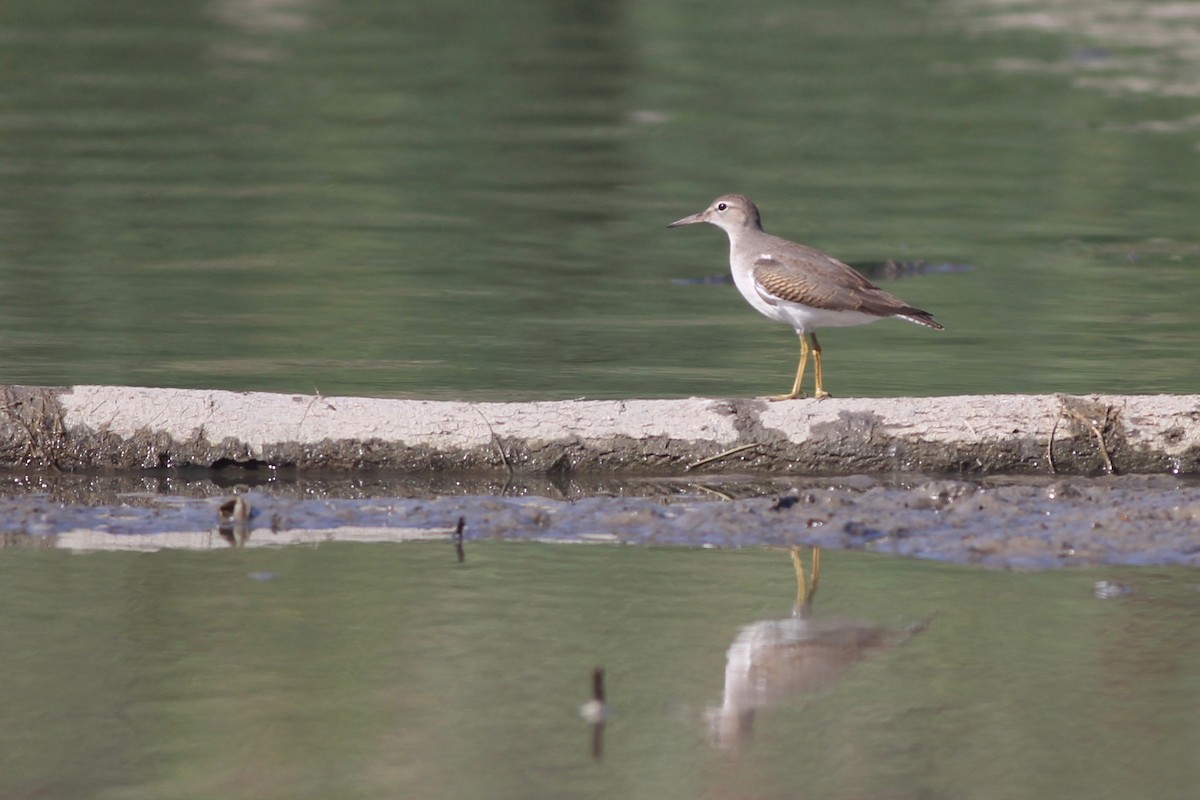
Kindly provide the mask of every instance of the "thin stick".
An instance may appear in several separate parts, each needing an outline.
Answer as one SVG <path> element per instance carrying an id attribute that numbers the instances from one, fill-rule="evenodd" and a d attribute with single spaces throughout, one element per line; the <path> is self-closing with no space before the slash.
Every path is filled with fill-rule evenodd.
<path id="1" fill-rule="evenodd" d="M 300 420 L 297 424 L 296 431 L 297 439 L 299 436 L 303 425 L 313 405 L 323 398 L 319 390 L 314 387 L 314 395 L 312 399 L 305 407 L 304 411 Z"/>
<path id="2" fill-rule="evenodd" d="M 586 719 L 592 723 L 592 733 L 591 752 L 593 759 L 599 760 L 603 753 L 603 736 L 608 710 L 606 699 L 604 683 L 604 668 L 597 666 L 593 672 L 593 695 L 591 700 L 584 706 L 582 710 Z"/>
<path id="3" fill-rule="evenodd" d="M 490 422 L 479 409 L 473 406 L 473 408 L 488 428 L 494 443 L 510 476 L 515 472 L 509 458 L 504 449 Z"/>
<path id="4" fill-rule="evenodd" d="M 1099 452 L 1108 474 L 1114 474 L 1114 466 L 1107 449 L 1103 434 L 1103 430 L 1092 421 L 1076 410 L 1067 409 L 1066 413 L 1086 425 L 1096 439 Z M 1107 407 L 1105 413 L 1105 425 L 1110 421 L 1111 407 Z"/>
<path id="5" fill-rule="evenodd" d="M 1115 474 L 1115 467 L 1109 455 L 1106 444 L 1103 437 L 1103 431 L 1093 426 L 1093 429 L 1097 437 L 1101 454 L 1105 462 L 1108 473 Z M 1104 429 L 1107 429 L 1113 415 L 1113 406 L 1106 406 L 1105 410 Z"/>
<path id="6" fill-rule="evenodd" d="M 1062 415 L 1060 409 L 1060 414 L 1056 416 L 1050 434 L 1047 450 L 1047 459 L 1051 474 L 1057 474 L 1057 470 L 1053 454 L 1053 446 L 1057 429 Z"/>

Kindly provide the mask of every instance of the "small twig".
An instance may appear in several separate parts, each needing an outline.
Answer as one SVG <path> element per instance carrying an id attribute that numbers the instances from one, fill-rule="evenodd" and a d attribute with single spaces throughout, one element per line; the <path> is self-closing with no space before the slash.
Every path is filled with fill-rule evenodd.
<path id="1" fill-rule="evenodd" d="M 460 517 L 457 522 L 456 530 L 453 535 L 453 539 L 458 563 L 464 563 L 465 559 L 465 555 L 463 543 L 463 533 L 465 525 L 465 518 Z"/>
<path id="2" fill-rule="evenodd" d="M 480 417 L 488 428 L 493 441 L 510 476 L 514 473 L 512 464 L 492 426 L 488 420 L 477 407 L 473 406 L 472 407 Z"/>
<path id="3" fill-rule="evenodd" d="M 57 455 L 66 437 L 66 430 L 60 415 L 47 415 L 46 410 L 46 401 L 43 396 L 36 408 L 29 402 L 31 420 L 26 420 L 19 408 L 27 405 L 25 400 L 15 400 L 9 388 L 5 387 L 3 394 L 3 409 L 23 429 L 27 436 L 25 457 L 27 462 L 37 460 L 57 473 L 62 471 Z M 48 418 L 50 431 L 45 430 Z"/>
<path id="4" fill-rule="evenodd" d="M 313 405 L 319 400 L 323 399 L 319 389 L 314 388 L 314 395 L 311 401 L 306 406 L 300 420 L 297 424 L 296 433 L 298 439 L 302 428 L 302 427 Z"/>
<path id="5" fill-rule="evenodd" d="M 15 410 L 19 404 L 10 404 L 5 406 L 5 410 L 10 412 L 11 418 L 21 426 L 26 434 L 27 438 L 26 447 L 26 457 L 29 461 L 35 458 L 45 459 L 38 444 L 38 438 L 34 431 L 32 425 L 28 422 Z"/>
<path id="6" fill-rule="evenodd" d="M 1112 406 L 1106 406 L 1105 410 L 1104 427 L 1100 428 L 1093 424 L 1092 429 L 1097 439 L 1101 456 L 1105 464 L 1107 472 L 1111 475 L 1115 473 L 1114 465 L 1108 452 L 1104 436 L 1104 431 L 1108 429 L 1112 414 Z"/>
<path id="7" fill-rule="evenodd" d="M 1057 470 L 1053 454 L 1053 447 L 1056 433 L 1062 415 L 1060 410 L 1060 414 L 1056 416 L 1050 434 L 1047 450 L 1047 459 L 1051 474 L 1057 474 Z"/>
<path id="8" fill-rule="evenodd" d="M 978 439 L 979 437 L 978 432 L 971 423 L 970 420 L 964 417 L 961 422 L 968 428 L 973 438 Z"/>
<path id="9" fill-rule="evenodd" d="M 1067 414 L 1086 425 L 1093 435 L 1097 442 L 1099 452 L 1108 474 L 1114 474 L 1114 466 L 1107 449 L 1102 428 L 1075 409 L 1065 409 Z M 1111 406 L 1105 409 L 1105 427 L 1110 419 Z"/>
<path id="10" fill-rule="evenodd" d="M 719 460 L 732 455 L 754 448 L 759 447 L 761 444 L 757 442 L 739 446 L 696 461 L 685 467 L 685 472 L 690 471 L 696 468 Z"/>

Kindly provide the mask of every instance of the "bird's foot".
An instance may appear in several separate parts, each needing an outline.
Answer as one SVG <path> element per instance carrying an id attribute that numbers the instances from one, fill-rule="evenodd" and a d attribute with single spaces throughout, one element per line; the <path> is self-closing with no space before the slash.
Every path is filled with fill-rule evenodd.
<path id="1" fill-rule="evenodd" d="M 803 392 L 794 393 L 770 396 L 766 397 L 767 400 L 773 402 L 797 399 L 807 399 L 807 394 Z M 814 391 L 813 399 L 820 400 L 833 397 L 832 394 L 822 389 Z"/>

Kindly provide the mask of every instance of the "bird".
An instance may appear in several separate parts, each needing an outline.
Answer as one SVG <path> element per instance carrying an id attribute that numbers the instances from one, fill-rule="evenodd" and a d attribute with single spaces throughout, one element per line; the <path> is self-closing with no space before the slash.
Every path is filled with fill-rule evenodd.
<path id="1" fill-rule="evenodd" d="M 705 210 L 670 223 L 668 229 L 698 223 L 709 223 L 725 231 L 730 241 L 730 265 L 735 285 L 748 303 L 763 316 L 792 326 L 800 339 L 800 358 L 793 387 L 789 393 L 768 398 L 773 401 L 803 398 L 802 383 L 810 353 L 814 363 L 814 399 L 830 397 L 823 384 L 822 351 L 816 336 L 817 329 L 861 325 L 893 316 L 937 331 L 945 328 L 928 312 L 917 308 L 883 290 L 847 264 L 819 250 L 766 233 L 756 204 L 743 194 L 727 194 L 716 198 Z"/>
<path id="2" fill-rule="evenodd" d="M 806 580 L 800 547 L 792 545 L 791 556 L 797 583 L 797 594 L 790 618 L 761 620 L 741 627 L 726 654 L 725 682 L 720 706 L 709 706 L 706 715 L 713 743 L 725 749 L 734 749 L 750 741 L 757 712 L 803 695 L 818 692 L 835 684 L 859 662 L 900 645 L 910 636 L 925 629 L 931 620 L 927 619 L 898 630 L 889 629 L 869 622 L 820 616 L 813 613 L 813 602 L 818 586 L 820 567 L 820 547 L 811 547 L 811 578 Z"/>

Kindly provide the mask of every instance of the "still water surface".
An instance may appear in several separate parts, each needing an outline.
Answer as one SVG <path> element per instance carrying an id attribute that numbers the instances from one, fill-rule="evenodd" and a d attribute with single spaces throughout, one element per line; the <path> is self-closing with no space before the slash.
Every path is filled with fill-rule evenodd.
<path id="1" fill-rule="evenodd" d="M 806 797 L 1184 797 L 1200 780 L 1195 709 L 1200 706 L 1200 605 L 1195 572 L 1176 569 L 1071 570 L 1055 573 L 1003 572 L 843 552 L 825 552 L 814 618 L 834 628 L 851 619 L 899 634 L 899 642 L 847 664 L 818 692 L 783 691 L 721 744 L 709 723 L 726 687 L 726 654 L 737 635 L 756 623 L 789 618 L 796 587 L 786 552 L 472 542 L 460 566 L 446 542 L 140 554 L 5 550 L 0 561 L 0 663 L 6 678 L 0 686 L 0 794 L 12 798 L 277 798 Z M 611 714 L 600 760 L 591 758 L 592 732 L 578 714 L 596 664 L 606 667 Z M 1094 596 L 1095 580 L 1126 583 L 1134 592 L 1107 601 Z M 923 621 L 928 627 L 905 638 L 902 632 Z"/>
<path id="2" fill-rule="evenodd" d="M 971 272 L 930 274 L 888 286 L 947 325 L 939 335 L 894 321 L 826 336 L 828 385 L 836 395 L 1011 392 L 1187 392 L 1198 388 L 1200 242 L 1196 235 L 1200 18 L 1181 3 L 1061 1 L 1035 6 L 990 0 L 876 0 L 835 7 L 819 2 L 520 3 L 212 0 L 164 5 L 126 0 L 12 0 L 0 12 L 0 383 L 109 383 L 485 399 L 766 394 L 788 388 L 795 357 L 794 335 L 750 311 L 732 288 L 671 283 L 725 271 L 725 241 L 717 231 L 663 227 L 723 192 L 742 191 L 759 200 L 768 229 L 856 261 L 895 258 L 969 264 Z"/>
<path id="3" fill-rule="evenodd" d="M 891 321 L 825 336 L 827 384 L 836 395 L 1198 390 L 1200 252 L 1195 213 L 1200 174 L 1200 19 L 1187 4 L 1067 0 L 1032 5 L 976 0 L 861 2 L 440 3 L 8 0 L 0 12 L 0 383 L 108 383 L 481 399 L 770 394 L 788 388 L 795 337 L 754 314 L 729 286 L 672 283 L 725 271 L 725 242 L 717 231 L 663 227 L 728 190 L 753 195 L 769 229 L 856 262 L 894 258 L 970 265 L 887 285 L 946 324 L 940 335 Z M 0 550 L 0 796 L 57 798 L 706 797 L 1176 798 L 1199 786 L 1200 599 L 1194 570 L 1086 568 L 1022 574 L 838 552 L 826 553 L 817 613 L 901 631 L 928 618 L 927 629 L 851 665 L 818 694 L 783 693 L 728 749 L 714 746 L 705 711 L 721 703 L 728 647 L 748 625 L 789 618 L 795 587 L 785 552 L 473 543 L 461 568 L 441 543 L 135 554 Z M 606 666 L 613 712 L 599 762 L 579 713 L 594 665 Z M 1131 595 L 1097 599 L 1097 579 L 1131 585 Z"/>

